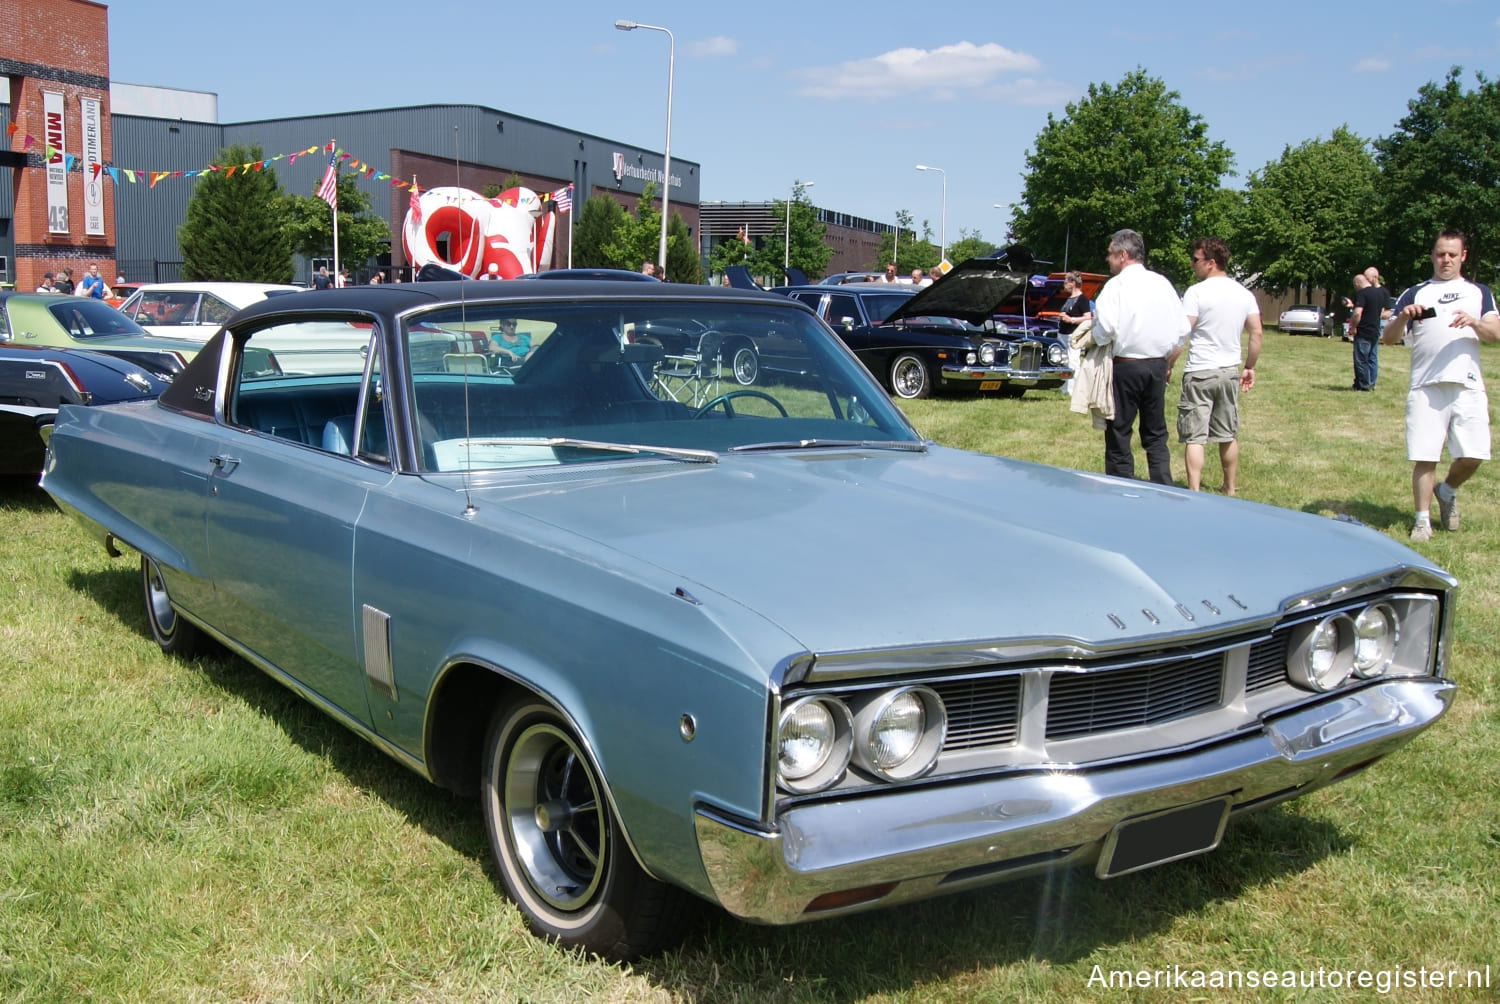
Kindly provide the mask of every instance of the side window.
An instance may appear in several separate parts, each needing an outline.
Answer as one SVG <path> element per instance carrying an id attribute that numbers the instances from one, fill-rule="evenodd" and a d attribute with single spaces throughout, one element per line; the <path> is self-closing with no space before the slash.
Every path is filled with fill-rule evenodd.
<path id="1" fill-rule="evenodd" d="M 132 314 L 132 319 L 141 325 L 156 326 L 173 326 L 193 324 L 198 294 L 189 292 L 154 291 L 143 293 Z"/>
<path id="2" fill-rule="evenodd" d="M 226 415 L 229 423 L 259 434 L 342 455 L 352 455 L 358 442 L 360 455 L 383 460 L 386 453 L 386 435 L 378 366 L 372 366 L 365 412 L 360 411 L 361 388 L 366 385 L 366 361 L 377 348 L 378 333 L 365 321 L 340 322 L 321 318 L 317 320 L 293 321 L 254 330 L 235 339 L 239 349 Z M 363 414 L 362 426 L 356 419 Z"/>
<path id="3" fill-rule="evenodd" d="M 829 305 L 828 312 L 825 318 L 831 326 L 837 329 L 846 323 L 861 324 L 861 314 L 854 296 L 847 294 L 832 294 L 829 298 Z"/>
<path id="4" fill-rule="evenodd" d="M 204 294 L 201 302 L 199 316 L 199 323 L 219 326 L 225 323 L 234 312 L 235 308 L 224 301 L 210 294 Z"/>
<path id="5" fill-rule="evenodd" d="M 822 295 L 821 293 L 804 293 L 795 294 L 794 298 L 801 302 L 815 312 L 818 312 Z"/>

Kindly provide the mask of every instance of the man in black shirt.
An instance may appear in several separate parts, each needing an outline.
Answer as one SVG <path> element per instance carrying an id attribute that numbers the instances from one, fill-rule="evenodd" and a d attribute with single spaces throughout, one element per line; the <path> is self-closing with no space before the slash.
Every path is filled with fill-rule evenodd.
<path id="1" fill-rule="evenodd" d="M 1371 284 L 1365 275 L 1356 275 L 1355 280 L 1356 291 L 1351 322 L 1354 328 L 1353 347 L 1354 391 L 1373 391 L 1378 375 L 1378 362 L 1377 351 L 1384 315 L 1390 308 L 1390 296 L 1383 287 Z"/>

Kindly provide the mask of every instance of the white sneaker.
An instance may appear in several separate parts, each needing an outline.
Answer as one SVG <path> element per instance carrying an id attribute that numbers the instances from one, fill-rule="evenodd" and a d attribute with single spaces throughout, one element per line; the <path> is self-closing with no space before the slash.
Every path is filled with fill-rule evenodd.
<path id="1" fill-rule="evenodd" d="M 1447 485 L 1446 481 L 1437 483 L 1434 494 L 1439 504 L 1440 516 L 1439 526 L 1446 531 L 1458 531 L 1460 524 L 1460 516 L 1456 498 L 1456 491 Z"/>
<path id="2" fill-rule="evenodd" d="M 1410 535 L 1410 541 L 1416 543 L 1424 543 L 1431 540 L 1433 533 L 1431 523 L 1420 523 L 1413 526 Z"/>

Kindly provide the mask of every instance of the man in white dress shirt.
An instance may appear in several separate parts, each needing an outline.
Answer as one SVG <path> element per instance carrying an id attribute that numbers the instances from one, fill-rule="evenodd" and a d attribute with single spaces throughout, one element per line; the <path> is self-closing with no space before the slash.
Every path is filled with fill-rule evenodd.
<path id="1" fill-rule="evenodd" d="M 1187 335 L 1190 327 L 1181 300 L 1168 279 L 1144 267 L 1145 249 L 1141 234 L 1126 228 L 1113 233 L 1106 253 L 1113 276 L 1104 286 L 1096 301 L 1092 337 L 1097 344 L 1112 346 L 1115 414 L 1105 427 L 1104 473 L 1127 478 L 1136 476 L 1130 438 L 1138 415 L 1140 422 L 1140 440 L 1147 457 L 1149 480 L 1161 484 L 1173 484 L 1164 403 L 1169 357 Z"/>

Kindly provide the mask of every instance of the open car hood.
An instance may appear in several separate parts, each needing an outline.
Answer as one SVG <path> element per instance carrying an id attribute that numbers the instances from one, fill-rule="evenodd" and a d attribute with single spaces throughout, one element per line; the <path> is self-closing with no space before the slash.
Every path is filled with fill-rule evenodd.
<path id="1" fill-rule="evenodd" d="M 884 323 L 890 323 L 900 319 L 928 316 L 957 318 L 979 327 L 988 321 L 1005 301 L 1027 284 L 1034 259 L 1023 245 L 1011 245 L 996 257 L 968 259 L 955 267 L 935 283 L 922 289 L 889 315 Z"/>

